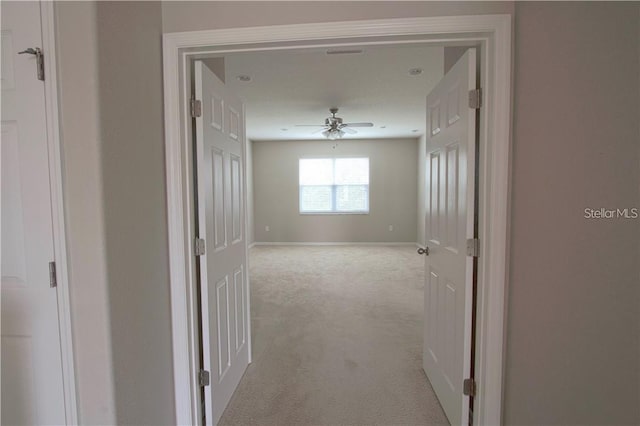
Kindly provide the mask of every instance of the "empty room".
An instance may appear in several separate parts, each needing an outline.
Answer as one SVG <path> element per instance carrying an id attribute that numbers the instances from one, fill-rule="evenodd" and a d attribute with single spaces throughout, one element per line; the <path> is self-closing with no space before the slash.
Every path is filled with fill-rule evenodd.
<path id="1" fill-rule="evenodd" d="M 466 277 L 468 237 L 474 236 L 476 116 L 479 105 L 471 105 L 469 98 L 480 78 L 479 46 L 452 46 L 426 42 L 316 47 L 193 58 L 192 66 L 194 150 L 197 232 L 204 248 L 196 264 L 199 271 L 197 293 L 203 321 L 202 361 L 211 381 L 210 394 L 205 386 L 203 396 L 219 424 L 247 424 L 257 419 L 268 424 L 322 424 L 351 423 L 456 424 L 469 415 L 459 389 L 468 375 L 472 277 Z M 240 244 L 246 239 L 249 250 L 245 253 Z"/>

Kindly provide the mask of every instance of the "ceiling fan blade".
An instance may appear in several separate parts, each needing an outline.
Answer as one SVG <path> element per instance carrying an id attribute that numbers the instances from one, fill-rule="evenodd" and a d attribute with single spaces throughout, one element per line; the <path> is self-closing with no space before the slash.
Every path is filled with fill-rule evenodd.
<path id="1" fill-rule="evenodd" d="M 342 127 L 373 127 L 373 123 L 343 123 Z"/>
<path id="2" fill-rule="evenodd" d="M 316 134 L 326 130 L 326 128 L 324 127 L 313 131 L 311 134 Z"/>
<path id="3" fill-rule="evenodd" d="M 300 125 L 295 125 L 295 127 L 324 127 L 327 125 L 323 124 L 304 124 Z"/>
<path id="4" fill-rule="evenodd" d="M 357 132 L 357 131 L 348 127 L 342 127 L 339 129 L 347 133 L 352 134 L 356 134 Z"/>

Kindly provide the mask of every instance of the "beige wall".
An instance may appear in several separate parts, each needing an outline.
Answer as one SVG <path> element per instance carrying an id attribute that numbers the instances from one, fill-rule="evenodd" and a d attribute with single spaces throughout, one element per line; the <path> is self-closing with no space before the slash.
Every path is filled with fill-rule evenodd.
<path id="1" fill-rule="evenodd" d="M 103 183 L 100 120 L 98 95 L 97 4 L 89 2 L 79 3 L 58 2 L 55 8 L 56 14 L 59 98 L 61 121 L 61 137 L 64 172 L 63 177 L 69 270 L 72 327 L 73 332 L 79 424 L 112 424 L 116 423 L 115 410 L 110 325 L 104 216 Z"/>
<path id="2" fill-rule="evenodd" d="M 510 424 L 640 424 L 640 343 L 639 220 L 584 220 L 584 208 L 640 207 L 639 124 L 639 3 L 527 3 L 516 4 L 515 86 L 509 304 L 505 388 L 505 423 Z"/>
<path id="3" fill-rule="evenodd" d="M 254 26 L 299 23 L 343 21 L 369 19 L 405 18 L 416 17 L 508 13 L 513 13 L 513 2 L 503 2 L 464 1 L 458 2 L 436 1 L 337 1 L 332 2 L 322 1 L 239 2 L 229 1 L 212 2 L 192 1 L 163 1 L 163 28 L 165 32 L 171 32 Z"/>
<path id="4" fill-rule="evenodd" d="M 174 418 L 173 395 L 167 224 L 165 191 L 161 41 L 162 21 L 160 4 L 153 2 L 99 2 L 97 7 L 98 29 L 100 123 L 105 225 L 113 352 L 115 395 L 118 424 L 172 424 Z"/>
<path id="5" fill-rule="evenodd" d="M 210 58 L 202 59 L 202 61 L 216 76 L 218 78 L 224 83 L 226 78 L 225 61 L 225 57 L 219 57 L 215 58 Z"/>
<path id="6" fill-rule="evenodd" d="M 266 141 L 254 142 L 253 158 L 254 180 L 255 237 L 258 242 L 415 242 L 416 231 L 417 157 L 417 141 L 413 139 L 378 140 L 341 140 L 334 150 L 332 141 Z M 301 215 L 299 211 L 298 158 L 315 157 L 370 157 L 370 213 L 366 215 L 353 214 L 345 215 Z M 265 226 L 269 226 L 271 231 L 265 232 Z M 393 232 L 388 230 L 389 225 L 393 225 Z"/>
<path id="7" fill-rule="evenodd" d="M 161 66 L 161 11 L 159 3 L 59 2 L 56 6 L 59 74 L 67 236 L 70 265 L 70 286 L 80 424 L 170 424 L 174 419 L 168 274 L 167 234 L 165 204 Z"/>
<path id="8" fill-rule="evenodd" d="M 444 73 L 446 74 L 457 62 L 471 46 L 451 46 L 444 48 Z"/>

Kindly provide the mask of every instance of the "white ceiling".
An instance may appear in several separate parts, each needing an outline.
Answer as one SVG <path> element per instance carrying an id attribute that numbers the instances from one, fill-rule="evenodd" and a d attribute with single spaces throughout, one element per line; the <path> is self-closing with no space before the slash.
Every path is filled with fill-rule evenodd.
<path id="1" fill-rule="evenodd" d="M 312 127 L 295 127 L 296 124 L 322 124 L 329 113 L 329 108 L 334 106 L 339 108 L 338 116 L 343 118 L 344 122 L 373 122 L 374 128 L 358 128 L 357 135 L 345 135 L 349 139 L 417 137 L 425 132 L 425 96 L 443 76 L 444 48 L 421 45 L 405 45 L 401 46 L 363 46 L 361 54 L 326 55 L 326 49 L 317 48 L 302 50 L 238 53 L 225 56 L 225 84 L 235 89 L 246 105 L 247 137 L 252 140 L 283 140 L 323 139 L 319 133 L 311 134 L 317 129 Z M 411 76 L 408 71 L 413 68 L 422 68 L 422 75 Z M 237 75 L 250 75 L 251 82 L 242 82 L 237 79 Z"/>

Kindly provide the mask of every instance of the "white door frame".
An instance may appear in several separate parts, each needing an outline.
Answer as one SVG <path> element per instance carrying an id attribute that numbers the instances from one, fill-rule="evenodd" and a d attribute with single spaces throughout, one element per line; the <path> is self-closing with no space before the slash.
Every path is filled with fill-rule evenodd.
<path id="1" fill-rule="evenodd" d="M 42 49 L 44 57 L 45 71 L 44 89 L 49 171 L 51 198 L 52 228 L 53 232 L 54 256 L 56 264 L 58 319 L 59 325 L 66 424 L 78 424 L 77 397 L 76 392 L 71 310 L 69 290 L 69 284 L 64 207 L 63 177 L 59 120 L 55 27 L 54 3 L 46 1 L 40 1 L 40 7 L 42 30 Z"/>
<path id="2" fill-rule="evenodd" d="M 177 424 L 199 424 L 199 414 L 197 374 L 197 323 L 194 293 L 196 282 L 193 260 L 192 232 L 194 228 L 192 189 L 191 139 L 189 135 L 188 98 L 189 59 L 197 54 L 257 51 L 355 44 L 392 44 L 412 42 L 476 42 L 481 44 L 481 77 L 485 98 L 480 126 L 480 190 L 479 233 L 481 240 L 481 254 L 479 258 L 476 367 L 478 387 L 474 423 L 480 425 L 501 425 L 503 366 L 505 343 L 505 304 L 507 276 L 508 218 L 510 168 L 511 96 L 511 15 L 477 15 L 299 24 L 170 33 L 163 34 L 163 56 L 166 171 L 174 378 Z"/>

